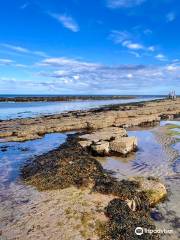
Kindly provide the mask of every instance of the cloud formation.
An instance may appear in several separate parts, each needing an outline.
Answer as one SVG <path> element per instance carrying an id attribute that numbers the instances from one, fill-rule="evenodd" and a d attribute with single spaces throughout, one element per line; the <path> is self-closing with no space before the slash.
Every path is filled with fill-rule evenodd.
<path id="1" fill-rule="evenodd" d="M 39 51 L 35 51 L 25 48 L 21 46 L 18 46 L 10 44 L 4 43 L 0 43 L 0 47 L 6 49 L 10 50 L 10 51 L 19 53 L 20 54 L 29 54 L 38 56 L 43 57 L 48 57 L 48 56 L 45 52 Z"/>
<path id="2" fill-rule="evenodd" d="M 180 66 L 179 62 L 167 65 L 161 66 L 132 65 L 119 65 L 113 66 L 93 63 L 74 59 L 64 58 L 53 58 L 49 59 L 45 59 L 38 64 L 42 67 L 41 71 L 36 75 L 42 78 L 41 83 L 47 83 L 46 80 L 48 81 L 47 88 L 49 83 L 51 87 L 57 90 L 62 88 L 67 90 L 65 91 L 67 92 L 71 91 L 75 92 L 93 94 L 91 93 L 114 94 L 112 93 L 119 94 L 128 92 L 132 94 L 135 93 L 142 93 L 146 88 L 148 93 L 150 88 L 152 92 L 155 94 L 160 93 L 165 93 L 174 86 L 178 83 L 180 76 Z"/>
<path id="3" fill-rule="evenodd" d="M 160 61 L 167 61 L 168 60 L 166 56 L 163 54 L 158 54 L 154 57 Z"/>
<path id="4" fill-rule="evenodd" d="M 66 28 L 73 32 L 78 32 L 80 29 L 78 24 L 77 23 L 72 17 L 65 14 L 59 14 L 53 13 L 49 13 L 50 16 L 55 19 L 59 22 Z"/>
<path id="5" fill-rule="evenodd" d="M 146 1 L 147 0 L 107 0 L 107 5 L 108 7 L 113 9 L 118 8 L 127 8 L 134 7 L 140 5 Z"/>
<path id="6" fill-rule="evenodd" d="M 14 61 L 9 59 L 0 59 L 0 65 L 10 65 L 14 63 Z"/>
<path id="7" fill-rule="evenodd" d="M 146 46 L 142 44 L 135 41 L 134 38 L 133 34 L 130 33 L 126 31 L 121 31 L 113 30 L 110 35 L 110 39 L 112 39 L 115 44 L 119 44 L 124 47 L 130 50 L 140 50 L 152 52 L 156 51 L 154 46 Z"/>

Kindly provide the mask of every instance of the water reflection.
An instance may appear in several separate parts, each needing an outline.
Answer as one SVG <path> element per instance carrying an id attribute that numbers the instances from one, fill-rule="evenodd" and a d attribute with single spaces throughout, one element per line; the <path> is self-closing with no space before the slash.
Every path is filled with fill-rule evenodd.
<path id="1" fill-rule="evenodd" d="M 173 174 L 173 170 L 170 166 L 174 160 L 178 155 L 177 151 L 171 148 L 171 150 L 167 147 L 160 143 L 159 143 L 157 138 L 153 131 L 145 130 L 138 131 L 129 131 L 128 136 L 136 136 L 138 139 L 138 151 L 132 154 L 126 158 L 120 157 L 108 157 L 101 162 L 105 168 L 116 172 L 116 176 L 119 178 L 142 175 L 145 176 L 149 176 L 149 175 L 157 177 L 161 177 Z"/>
<path id="2" fill-rule="evenodd" d="M 66 134 L 54 133 L 56 134 L 49 134 L 45 135 L 42 139 L 32 140 L 34 141 L 28 141 L 21 143 L 17 142 L 5 143 L 0 143 L 0 173 L 1 171 L 0 180 L 0 185 L 3 186 L 15 180 L 19 175 L 20 166 L 28 159 L 31 157 L 35 156 L 40 155 L 49 151 L 56 148 L 66 140 Z"/>

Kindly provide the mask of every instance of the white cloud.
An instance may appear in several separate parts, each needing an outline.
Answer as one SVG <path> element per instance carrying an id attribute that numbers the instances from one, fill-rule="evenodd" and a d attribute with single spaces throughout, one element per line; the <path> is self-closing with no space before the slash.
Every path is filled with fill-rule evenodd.
<path id="1" fill-rule="evenodd" d="M 76 80 L 79 80 L 80 78 L 80 76 L 78 75 L 76 75 L 72 77 Z"/>
<path id="2" fill-rule="evenodd" d="M 155 50 L 155 47 L 154 46 L 150 46 L 149 48 L 148 46 L 148 50 L 152 52 L 156 51 Z"/>
<path id="3" fill-rule="evenodd" d="M 61 57 L 59 58 L 49 58 L 45 59 L 39 63 L 38 64 L 38 65 L 45 66 L 60 67 L 64 66 L 78 69 L 89 68 L 97 68 L 101 66 L 100 64 L 92 63 L 84 61 L 82 61 L 70 58 Z"/>
<path id="4" fill-rule="evenodd" d="M 16 52 L 22 54 L 29 54 L 38 56 L 43 57 L 47 57 L 49 56 L 45 53 L 41 51 L 34 51 L 20 46 L 4 43 L 0 43 L 0 47 L 2 47 L 6 49 L 13 51 L 11 52 Z"/>
<path id="5" fill-rule="evenodd" d="M 164 88 L 168 89 L 174 86 L 178 85 L 178 80 L 180 76 L 180 68 L 177 63 L 169 65 L 161 66 L 130 65 L 114 65 L 116 66 L 105 65 L 89 62 L 66 58 L 55 58 L 51 59 L 45 59 L 41 62 L 43 67 L 45 65 L 44 72 L 39 73 L 39 76 L 46 78 L 51 85 L 54 86 L 54 89 L 59 89 L 65 86 L 67 91 L 76 92 L 76 91 L 86 93 L 108 93 L 115 93 L 123 91 L 131 92 L 135 91 L 139 92 L 145 89 L 154 89 L 156 91 L 155 87 L 158 83 L 159 88 L 163 89 Z M 46 67 L 51 65 L 53 69 Z"/>
<path id="6" fill-rule="evenodd" d="M 14 61 L 9 59 L 0 59 L 0 65 L 12 65 L 10 64 L 14 63 Z"/>
<path id="7" fill-rule="evenodd" d="M 176 16 L 174 12 L 169 12 L 166 16 L 166 20 L 167 22 L 171 22 L 175 20 Z"/>
<path id="8" fill-rule="evenodd" d="M 92 66 L 98 65 L 100 67 L 94 68 L 90 68 L 85 61 L 85 64 L 81 61 L 76 60 L 76 66 L 83 65 L 83 67 L 76 68 L 75 65 L 70 65 L 71 59 L 64 64 L 65 65 L 54 66 L 55 70 L 48 68 L 45 64 L 44 71 L 37 75 L 35 79 L 27 80 L 22 80 L 7 78 L 0 78 L 0 87 L 1 89 L 9 85 L 11 87 L 13 82 L 13 88 L 19 89 L 23 87 L 26 89 L 39 89 L 47 92 L 50 90 L 57 93 L 63 89 L 63 93 L 74 93 L 76 92 L 84 94 L 84 93 L 91 94 L 120 94 L 125 93 L 129 94 L 134 92 L 139 93 L 150 93 L 157 94 L 168 93 L 170 89 L 176 87 L 178 93 L 180 90 L 179 86 L 180 70 L 180 66 L 177 64 L 161 66 L 130 65 L 114 65 L 116 66 L 99 65 L 95 63 L 88 63 Z"/>
<path id="9" fill-rule="evenodd" d="M 171 65 L 167 65 L 166 68 L 168 71 L 174 71 L 178 70 L 179 67 L 180 69 L 180 66 L 179 66 L 175 64 L 169 64 Z"/>
<path id="10" fill-rule="evenodd" d="M 79 29 L 79 25 L 77 23 L 71 16 L 66 16 L 68 15 L 63 14 L 49 13 L 49 15 L 58 21 L 66 28 L 74 32 L 77 32 L 81 29 Z"/>
<path id="11" fill-rule="evenodd" d="M 127 47 L 129 49 L 135 50 L 144 49 L 144 46 L 138 43 L 133 43 L 130 41 L 124 41 L 123 43 L 122 41 L 122 46 Z"/>
<path id="12" fill-rule="evenodd" d="M 131 50 L 136 50 L 147 51 L 151 52 L 155 51 L 155 47 L 153 46 L 146 46 L 140 43 L 136 42 L 135 37 L 130 33 L 126 31 L 121 31 L 113 30 L 110 35 L 110 39 L 112 39 L 115 44 L 121 44 L 122 46 L 127 48 Z"/>
<path id="13" fill-rule="evenodd" d="M 13 60 L 9 59 L 0 59 L 0 66 L 12 66 L 10 67 L 14 66 L 13 67 L 25 68 L 28 66 L 23 64 L 17 63 Z"/>
<path id="14" fill-rule="evenodd" d="M 4 77 L 0 77 L 0 81 L 3 81 L 1 82 L 6 81 L 4 82 L 8 81 L 15 82 L 17 80 L 14 78 Z"/>
<path id="15" fill-rule="evenodd" d="M 29 53 L 29 50 L 26 48 L 24 48 L 20 46 L 11 45 L 11 44 L 2 43 L 1 46 L 9 49 L 20 53 Z"/>
<path id="16" fill-rule="evenodd" d="M 129 73 L 131 74 L 127 74 L 127 76 L 128 78 L 132 78 L 133 76 L 133 74 Z"/>
<path id="17" fill-rule="evenodd" d="M 147 0 L 107 0 L 107 6 L 110 8 L 114 8 L 112 9 L 119 8 L 125 8 L 134 7 L 139 5 L 145 2 Z"/>
<path id="18" fill-rule="evenodd" d="M 158 54 L 154 57 L 157 59 L 161 61 L 167 61 L 167 57 L 163 54 Z"/>
<path id="19" fill-rule="evenodd" d="M 128 52 L 138 58 L 142 57 L 141 56 L 138 52 L 132 51 L 130 51 Z"/>

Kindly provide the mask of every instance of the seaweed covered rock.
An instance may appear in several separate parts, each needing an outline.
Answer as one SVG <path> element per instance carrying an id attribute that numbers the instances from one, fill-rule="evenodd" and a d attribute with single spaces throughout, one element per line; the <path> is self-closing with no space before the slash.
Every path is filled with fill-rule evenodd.
<path id="1" fill-rule="evenodd" d="M 147 197 L 149 204 L 152 206 L 156 205 L 156 204 L 165 199 L 167 195 L 167 191 L 165 186 L 164 185 L 159 179 L 151 177 L 146 178 L 142 177 L 138 177 L 130 179 L 133 180 L 139 185 L 138 191 L 143 192 L 144 192 Z"/>
<path id="2" fill-rule="evenodd" d="M 137 240 L 141 239 L 146 240 L 157 240 L 161 237 L 157 234 L 152 234 L 146 233 L 144 232 L 141 236 L 137 235 L 136 236 L 135 229 L 138 227 L 145 228 L 155 230 L 155 227 L 151 221 L 149 217 L 149 214 L 143 210 L 134 212 L 128 206 L 125 202 L 119 199 L 113 199 L 113 200 L 109 202 L 108 206 L 105 208 L 105 212 L 106 216 L 110 219 L 106 225 L 105 230 L 101 237 L 101 240 Z"/>
<path id="3" fill-rule="evenodd" d="M 93 158 L 89 156 L 87 152 L 80 146 L 74 138 L 69 136 L 68 141 L 59 148 L 48 153 L 40 156 L 26 163 L 22 170 L 21 169 L 23 179 L 28 183 L 34 185 L 40 190 L 56 189 L 60 189 L 68 187 L 72 185 L 78 186 L 86 186 L 90 184 L 94 184 L 95 178 L 100 175 L 104 175 L 104 170 L 100 163 Z"/>

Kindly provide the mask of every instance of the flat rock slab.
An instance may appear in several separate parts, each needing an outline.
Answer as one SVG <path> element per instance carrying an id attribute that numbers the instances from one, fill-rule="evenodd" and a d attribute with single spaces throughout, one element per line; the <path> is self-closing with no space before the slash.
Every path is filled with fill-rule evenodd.
<path id="1" fill-rule="evenodd" d="M 89 134 L 87 134 L 80 136 L 80 139 L 85 140 L 91 141 L 96 143 L 97 142 L 104 140 L 104 141 L 108 141 L 113 140 L 120 137 L 127 136 L 127 133 L 125 129 L 124 128 L 114 127 L 110 127 L 108 128 L 104 128 L 96 131 Z"/>

